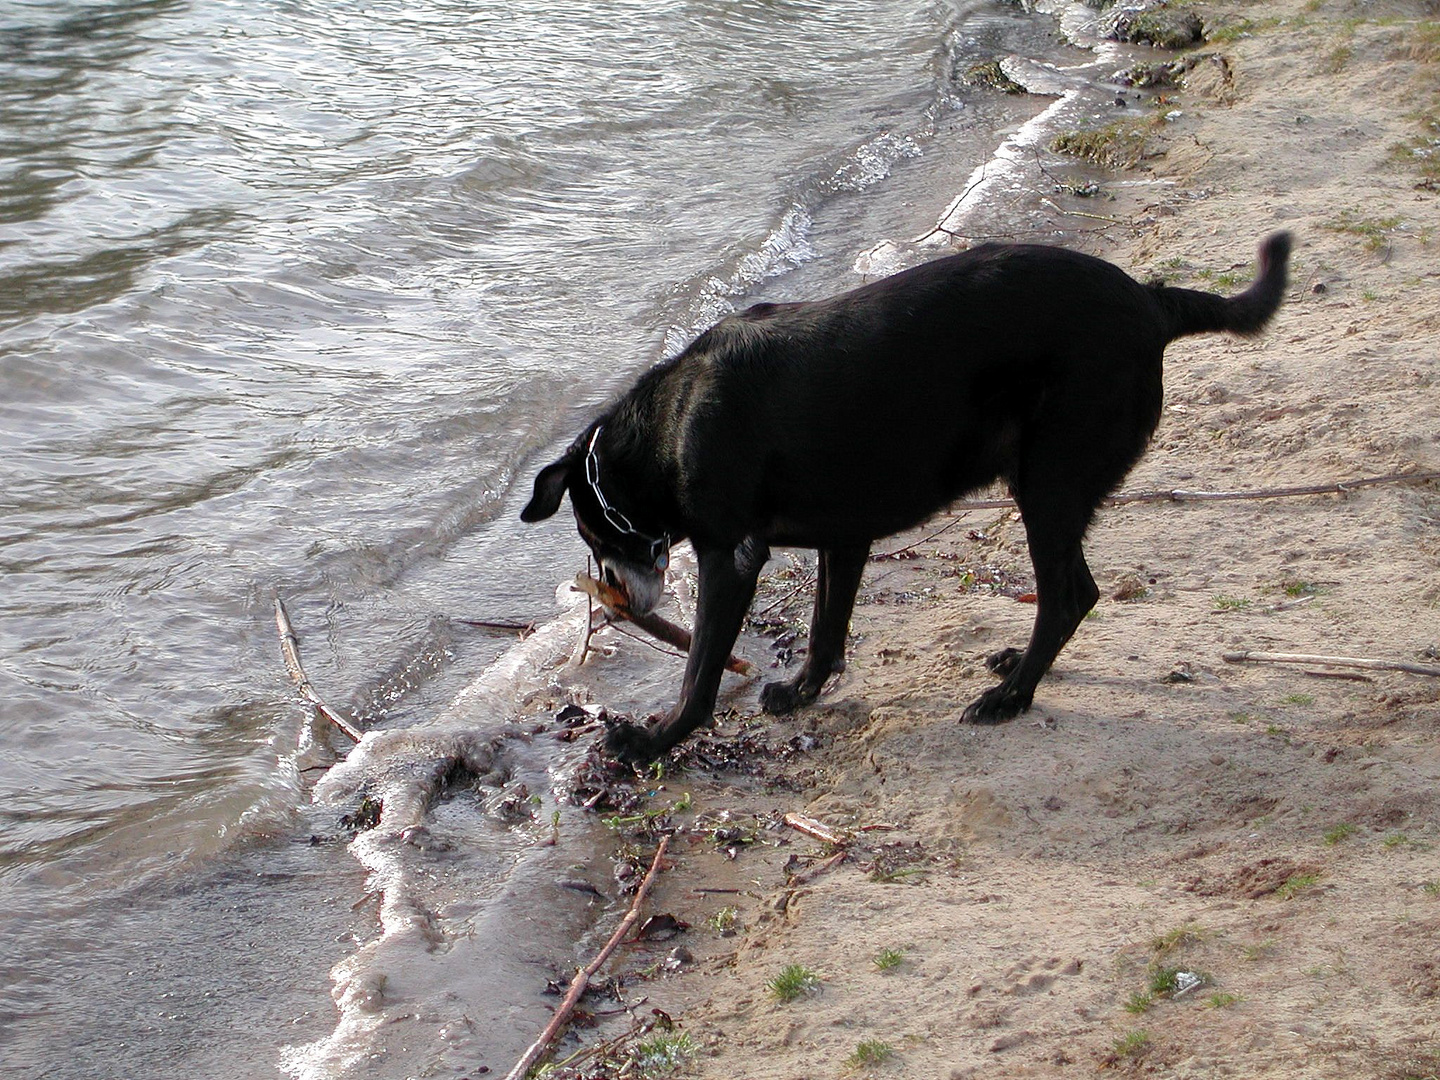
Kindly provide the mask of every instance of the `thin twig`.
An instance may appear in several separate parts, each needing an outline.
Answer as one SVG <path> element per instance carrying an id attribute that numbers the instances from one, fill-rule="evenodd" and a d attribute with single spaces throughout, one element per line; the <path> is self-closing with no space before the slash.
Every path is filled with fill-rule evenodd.
<path id="1" fill-rule="evenodd" d="M 1224 491 L 1143 491 L 1119 494 L 1106 500 L 1108 506 L 1137 502 L 1178 501 L 1230 501 L 1302 496 L 1321 494 L 1343 494 L 1359 488 L 1398 483 L 1440 480 L 1440 470 L 1420 473 L 1397 473 L 1380 476 L 1316 484 L 1265 489 Z"/>
<path id="2" fill-rule="evenodd" d="M 615 1052 L 623 1043 L 648 1029 L 646 1024 L 637 1018 L 632 1018 L 632 1024 L 629 1030 L 611 1039 L 602 1041 L 590 1046 L 584 1046 L 578 1049 L 568 1057 L 553 1065 L 556 1070 L 574 1066 L 592 1057 L 605 1057 Z M 628 1008 L 594 1013 L 595 1016 L 617 1015 L 628 1011 Z"/>
<path id="3" fill-rule="evenodd" d="M 990 162 L 987 161 L 980 169 L 980 174 L 951 204 L 946 216 L 958 210 L 969 196 L 971 192 L 987 181 Z M 941 223 L 937 222 L 936 226 L 930 231 L 917 239 L 914 243 L 921 244 L 938 233 L 954 237 L 960 235 L 944 227 Z"/>
<path id="4" fill-rule="evenodd" d="M 1081 211 L 1063 209 L 1048 198 L 1041 198 L 1041 202 L 1062 215 L 1101 221 L 1112 225 L 1125 224 L 1122 220 L 1113 217 Z"/>
<path id="5" fill-rule="evenodd" d="M 277 593 L 274 601 L 276 622 L 283 656 L 286 666 L 302 697 L 314 707 L 318 713 L 341 729 L 345 734 L 358 743 L 362 738 L 362 732 L 323 701 L 306 674 L 300 661 L 299 642 L 282 600 Z"/>
<path id="6" fill-rule="evenodd" d="M 583 666 L 589 651 L 591 638 L 596 631 L 594 620 L 594 596 L 587 592 L 586 597 L 587 610 L 585 619 L 584 632 L 577 652 L 572 661 L 575 667 Z M 585 576 L 589 576 L 591 567 L 589 558 L 587 556 L 587 572 Z"/>
<path id="7" fill-rule="evenodd" d="M 924 544 L 934 540 L 949 530 L 959 525 L 964 513 L 957 513 L 952 520 L 938 530 L 914 542 L 888 552 L 868 555 L 869 561 L 876 562 L 890 560 L 900 555 L 913 550 Z"/>
<path id="8" fill-rule="evenodd" d="M 506 1080 L 521 1080 L 529 1070 L 543 1055 L 568 1020 L 592 977 L 626 936 L 638 918 L 641 905 L 658 871 L 669 842 L 669 835 L 661 838 L 650 868 L 635 895 L 630 908 L 605 946 L 587 967 L 577 972 L 564 999 L 539 1039 L 530 1047 L 515 1066 L 507 1075 Z"/>
<path id="9" fill-rule="evenodd" d="M 797 594 L 804 589 L 816 584 L 816 575 L 807 573 L 800 581 L 773 602 L 755 613 L 756 618 L 763 617 L 787 603 Z"/>
<path id="10" fill-rule="evenodd" d="M 1425 665 L 1399 661 L 1392 661 L 1350 657 L 1291 653 L 1278 653 L 1244 650 L 1224 653 L 1223 658 L 1228 662 L 1238 663 L 1243 662 L 1318 664 L 1330 666 L 1395 671 L 1440 678 L 1440 666 Z"/>
<path id="11" fill-rule="evenodd" d="M 652 612 L 642 615 L 630 611 L 622 594 L 617 590 L 587 574 L 577 575 L 575 582 L 576 587 L 598 602 L 613 616 L 630 622 L 659 640 L 686 653 L 691 649 L 692 637 L 689 631 Z M 748 676 L 755 674 L 755 668 L 749 662 L 732 656 L 727 659 L 726 668 L 735 673 Z"/>
<path id="12" fill-rule="evenodd" d="M 648 648 L 667 656 L 683 659 L 686 654 L 681 652 L 666 648 L 624 628 L 619 622 L 608 618 L 603 620 L 601 625 L 610 629 L 616 633 L 631 639 Z"/>

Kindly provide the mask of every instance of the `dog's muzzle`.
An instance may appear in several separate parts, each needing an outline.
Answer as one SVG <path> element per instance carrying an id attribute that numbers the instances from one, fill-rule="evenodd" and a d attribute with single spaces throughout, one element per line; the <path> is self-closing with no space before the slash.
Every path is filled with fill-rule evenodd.
<path id="1" fill-rule="evenodd" d="M 630 563 L 601 559 L 601 568 L 605 581 L 621 591 L 625 596 L 627 606 L 632 613 L 642 615 L 650 613 L 658 604 L 663 593 L 664 573 L 651 567 L 638 567 Z"/>

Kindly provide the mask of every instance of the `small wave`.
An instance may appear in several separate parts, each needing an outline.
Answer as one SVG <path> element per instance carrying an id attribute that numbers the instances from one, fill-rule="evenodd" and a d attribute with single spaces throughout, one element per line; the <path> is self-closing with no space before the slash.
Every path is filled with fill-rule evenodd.
<path id="1" fill-rule="evenodd" d="M 886 239 L 858 254 L 852 268 L 868 279 L 896 272 L 933 253 L 936 247 L 952 247 L 956 240 L 979 239 L 994 231 L 991 221 L 1004 206 L 1016 220 L 1032 214 L 1044 203 L 1042 155 L 1055 135 L 1067 125 L 1086 123 L 1103 111 L 1113 93 L 1100 83 L 1124 53 L 1119 45 L 1098 37 L 1095 13 L 1081 3 L 1064 0 L 1037 3 L 1034 9 L 1057 19 L 1067 40 L 1092 54 L 1080 64 L 1064 65 L 1016 55 L 1004 56 L 999 63 L 1005 74 L 1032 94 L 1055 98 L 1046 108 L 1006 137 L 986 161 L 975 168 L 928 232 L 905 241 Z M 1034 222 L 1016 231 L 1034 231 Z"/>
<path id="2" fill-rule="evenodd" d="M 736 309 L 736 301 L 766 282 L 807 263 L 817 255 L 811 240 L 815 212 L 825 201 L 841 193 L 859 193 L 887 178 L 898 161 L 922 154 L 922 140 L 931 133 L 931 121 L 927 115 L 924 132 L 909 134 L 886 130 L 823 165 L 801 195 L 782 213 L 778 222 L 754 250 L 740 256 L 731 270 L 704 278 L 680 322 L 670 326 L 664 337 L 664 355 L 669 356 L 680 351 L 700 332 Z"/>

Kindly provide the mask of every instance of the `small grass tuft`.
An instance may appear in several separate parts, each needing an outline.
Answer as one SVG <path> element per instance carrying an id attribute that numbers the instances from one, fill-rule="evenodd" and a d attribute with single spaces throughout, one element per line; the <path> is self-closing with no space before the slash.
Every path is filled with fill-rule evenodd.
<path id="1" fill-rule="evenodd" d="M 1215 271 L 1207 268 L 1196 271 L 1196 276 L 1221 288 L 1232 288 L 1238 285 L 1247 284 L 1254 280 L 1254 269 Z"/>
<path id="2" fill-rule="evenodd" d="M 1410 138 L 1392 146 L 1390 152 L 1390 160 L 1399 165 L 1416 167 L 1421 175 L 1420 188 L 1434 190 L 1440 183 L 1440 114 L 1431 112 L 1418 116 L 1419 132 Z"/>
<path id="3" fill-rule="evenodd" d="M 1206 41 L 1211 44 L 1230 44 L 1237 40 L 1273 29 L 1281 25 L 1283 21 L 1278 16 L 1256 20 L 1244 18 L 1235 23 L 1207 32 Z"/>
<path id="4" fill-rule="evenodd" d="M 1232 993 L 1224 992 L 1217 992 L 1210 995 L 1206 1002 L 1207 1007 L 1216 1009 L 1232 1007 L 1241 1001 L 1240 996 Z"/>
<path id="5" fill-rule="evenodd" d="M 789 964 L 781 972 L 766 983 L 766 988 L 778 1001 L 785 1003 L 793 1001 L 819 988 L 820 977 L 814 972 L 800 964 Z"/>
<path id="6" fill-rule="evenodd" d="M 1348 823 L 1339 823 L 1324 832 L 1324 841 L 1327 845 L 1334 846 L 1347 839 L 1357 831 L 1356 826 Z"/>
<path id="7" fill-rule="evenodd" d="M 1409 30 L 1407 36 L 1408 53 L 1411 59 L 1428 64 L 1440 62 L 1440 22 L 1426 21 L 1415 24 Z"/>
<path id="8" fill-rule="evenodd" d="M 1322 73 L 1334 75 L 1343 71 L 1353 57 L 1353 46 L 1347 43 L 1342 43 L 1334 48 L 1324 59 L 1321 64 Z"/>
<path id="9" fill-rule="evenodd" d="M 1123 1005 L 1125 1011 L 1137 1015 L 1145 1013 L 1153 1006 L 1155 999 L 1153 994 L 1141 991 L 1135 991 Z"/>
<path id="10" fill-rule="evenodd" d="M 1212 598 L 1213 610 L 1223 612 L 1243 610 L 1251 605 L 1250 599 L 1217 595 Z"/>
<path id="11" fill-rule="evenodd" d="M 655 1034 L 637 1044 L 631 1051 L 632 1074 L 648 1079 L 672 1076 L 700 1049 L 686 1032 L 665 1032 Z"/>
<path id="12" fill-rule="evenodd" d="M 739 912 L 737 907 L 727 906 L 722 908 L 707 920 L 709 927 L 722 934 L 734 931 L 737 927 Z"/>
<path id="13" fill-rule="evenodd" d="M 1148 1031 L 1142 1029 L 1131 1032 L 1126 1035 L 1116 1039 L 1112 1045 L 1113 1051 L 1117 1057 L 1132 1059 L 1138 1058 L 1149 1047 L 1150 1037 Z"/>
<path id="14" fill-rule="evenodd" d="M 1242 956 L 1246 961 L 1253 962 L 1268 958 L 1274 955 L 1276 951 L 1275 941 L 1268 940 L 1243 946 L 1241 952 Z"/>
<path id="15" fill-rule="evenodd" d="M 878 969 L 883 972 L 889 972 L 901 966 L 905 959 L 904 950 L 897 948 L 885 948 L 875 955 L 873 962 Z"/>
<path id="16" fill-rule="evenodd" d="M 871 1068 L 882 1064 L 894 1057 L 895 1051 L 889 1044 L 881 1040 L 866 1040 L 859 1043 L 854 1051 L 847 1060 L 847 1064 L 852 1068 Z"/>
<path id="17" fill-rule="evenodd" d="M 1151 994 L 1170 994 L 1178 987 L 1178 977 L 1180 969 L 1176 967 L 1157 966 L 1151 969 L 1149 986 Z"/>
<path id="18" fill-rule="evenodd" d="M 1388 247 L 1391 234 L 1402 226 L 1404 220 L 1398 216 L 1376 217 L 1366 217 L 1351 209 L 1341 210 L 1337 219 L 1320 224 L 1324 229 L 1361 238 L 1366 251 L 1378 252 Z"/>
<path id="19" fill-rule="evenodd" d="M 1285 705 L 1308 706 L 1312 705 L 1315 700 L 1313 695 L 1302 693 L 1293 693 L 1287 695 L 1281 699 L 1281 704 Z"/>
<path id="20" fill-rule="evenodd" d="M 1288 901 L 1317 884 L 1321 875 L 1317 872 L 1294 874 L 1275 890 L 1275 895 L 1283 900 Z"/>
<path id="21" fill-rule="evenodd" d="M 1187 923 L 1153 939 L 1151 943 L 1152 952 L 1162 955 L 1183 947 L 1199 943 L 1207 937 L 1206 931 L 1196 923 Z"/>

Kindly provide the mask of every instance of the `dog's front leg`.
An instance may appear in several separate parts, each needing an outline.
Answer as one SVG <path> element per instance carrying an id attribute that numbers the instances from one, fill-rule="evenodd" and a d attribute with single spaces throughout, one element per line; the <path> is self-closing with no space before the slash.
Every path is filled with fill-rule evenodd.
<path id="1" fill-rule="evenodd" d="M 773 715 L 785 714 L 814 701 L 830 676 L 845 670 L 845 645 L 854 603 L 869 553 L 869 544 L 819 551 L 816 594 L 807 659 L 798 675 L 790 681 L 765 685 L 761 695 L 762 708 Z"/>
<path id="2" fill-rule="evenodd" d="M 679 701 L 661 721 L 649 729 L 623 723 L 612 728 L 606 740 L 609 751 L 622 760 L 637 763 L 653 759 L 674 746 L 712 716 L 722 674 L 752 600 L 760 570 L 768 556 L 768 548 L 756 541 L 748 540 L 735 548 L 697 547 L 698 583 L 696 622 Z"/>

